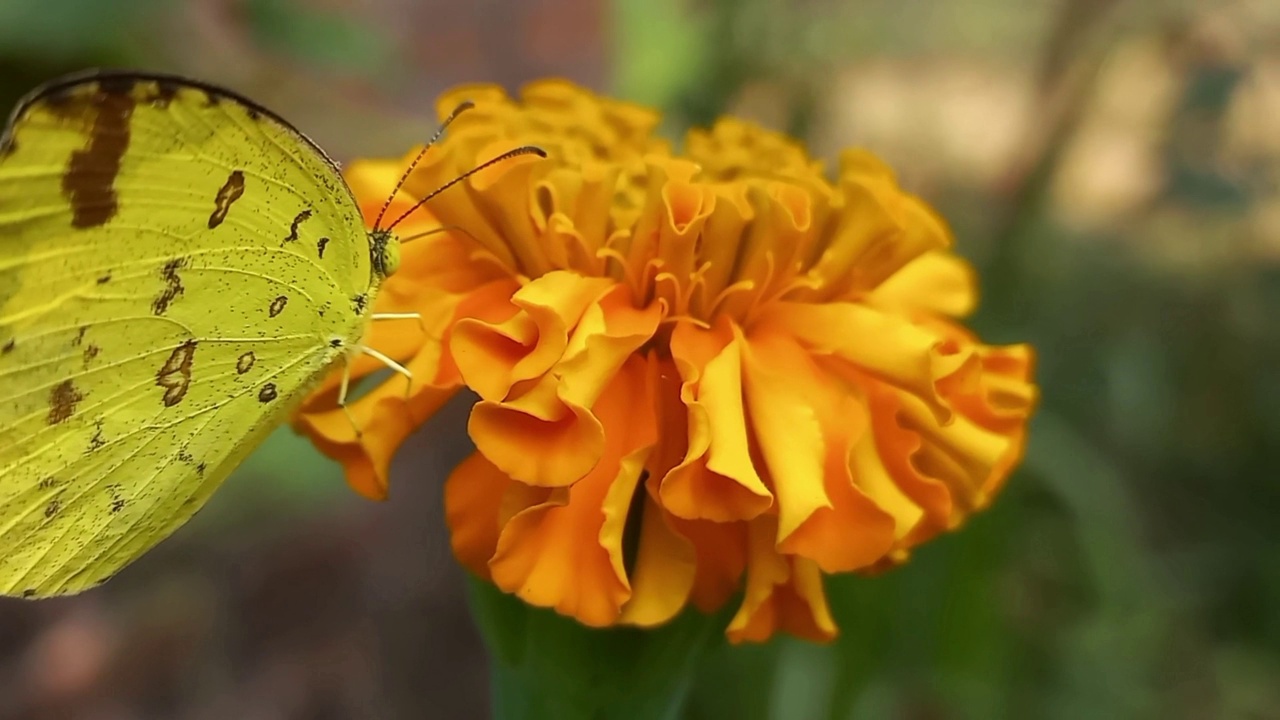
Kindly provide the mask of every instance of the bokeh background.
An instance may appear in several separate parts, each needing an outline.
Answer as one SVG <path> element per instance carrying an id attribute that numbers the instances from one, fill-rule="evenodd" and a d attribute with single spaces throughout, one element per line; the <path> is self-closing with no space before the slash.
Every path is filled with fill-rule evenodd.
<path id="1" fill-rule="evenodd" d="M 430 0 L 3 0 L 0 4 L 0 105 L 58 73 L 88 66 L 129 66 L 188 74 L 236 88 L 289 118 L 338 158 L 399 154 L 434 130 L 433 97 L 456 82 L 492 81 L 509 87 L 550 74 L 665 109 L 670 136 L 729 111 L 798 135 L 823 158 L 850 144 L 868 146 L 896 166 L 905 185 L 939 207 L 983 277 L 984 303 L 973 323 L 990 342 L 1032 341 L 1039 349 L 1043 398 L 1025 465 L 990 511 L 920 550 L 909 565 L 877 578 L 833 578 L 828 587 L 843 635 L 828 647 L 781 639 L 761 647 L 716 647 L 702 665 L 688 717 L 757 719 L 860 718 L 1280 718 L 1280 4 L 1270 0 Z M 285 429 L 240 469 L 196 520 L 105 588 L 65 601 L 0 601 L 0 719 L 480 718 L 488 715 L 486 658 L 466 610 L 464 578 L 450 556 L 440 506 L 442 478 L 468 450 L 465 402 L 454 402 L 411 441 L 398 459 L 390 501 L 370 504 L 345 489 L 339 469 Z"/>

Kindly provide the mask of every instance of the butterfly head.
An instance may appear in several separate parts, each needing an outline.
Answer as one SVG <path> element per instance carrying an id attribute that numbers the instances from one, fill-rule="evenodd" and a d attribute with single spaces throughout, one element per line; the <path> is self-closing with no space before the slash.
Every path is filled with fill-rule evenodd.
<path id="1" fill-rule="evenodd" d="M 374 270 L 380 280 L 392 275 L 398 268 L 401 260 L 400 247 L 400 242 L 397 236 L 389 229 L 376 229 L 369 232 L 370 259 Z"/>

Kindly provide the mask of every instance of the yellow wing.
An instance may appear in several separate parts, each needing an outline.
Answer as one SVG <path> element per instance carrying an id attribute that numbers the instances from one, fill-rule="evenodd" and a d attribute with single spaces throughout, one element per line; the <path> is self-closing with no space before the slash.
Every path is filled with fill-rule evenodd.
<path id="1" fill-rule="evenodd" d="M 173 77 L 102 73 L 56 82 L 33 93 L 18 107 L 0 144 L 0 593 L 34 597 L 71 593 L 99 584 L 187 521 L 238 462 L 289 414 L 315 382 L 360 340 L 377 286 L 393 264 L 395 240 L 386 233 L 366 234 L 358 208 L 335 166 L 322 152 L 277 116 L 226 91 Z"/>

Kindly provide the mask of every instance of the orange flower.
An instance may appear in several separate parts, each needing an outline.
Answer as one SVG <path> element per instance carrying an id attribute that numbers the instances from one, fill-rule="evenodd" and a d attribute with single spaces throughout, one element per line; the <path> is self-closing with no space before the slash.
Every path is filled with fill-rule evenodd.
<path id="1" fill-rule="evenodd" d="M 350 406 L 362 434 L 333 403 L 336 376 L 313 396 L 296 420 L 323 451 L 344 463 L 352 487 L 371 498 L 385 495 L 390 457 L 402 440 L 452 393 L 465 385 L 478 396 L 468 426 L 478 451 L 454 470 L 444 490 L 453 546 L 461 563 L 506 591 L 594 626 L 662 624 L 690 603 L 709 612 L 742 592 L 740 608 L 726 631 L 731 641 L 761 641 L 779 630 L 822 641 L 836 634 L 823 591 L 823 574 L 867 570 L 904 561 L 910 549 L 988 504 L 1021 457 L 1027 421 L 1036 397 L 1030 347 L 987 347 L 953 320 L 974 307 L 974 278 L 967 265 L 951 253 L 948 228 L 924 203 L 899 189 L 891 172 L 866 152 L 846 151 L 833 184 L 794 141 L 733 119 L 690 134 L 682 156 L 654 137 L 655 112 L 597 96 L 563 81 L 527 86 L 518 102 L 493 87 L 462 87 L 439 99 L 442 112 L 466 98 L 476 102 L 410 175 L 388 215 L 492 156 L 527 143 L 543 147 L 549 158 L 522 158 L 491 167 L 439 196 L 398 229 L 402 237 L 442 226 L 448 229 L 406 244 L 402 264 L 377 300 L 378 312 L 420 312 L 425 324 L 377 323 L 366 342 L 408 366 L 415 380 L 387 380 Z M 346 175 L 372 218 L 413 155 L 400 160 L 355 163 Z M 356 378 L 381 368 L 367 357 L 352 368 Z"/>

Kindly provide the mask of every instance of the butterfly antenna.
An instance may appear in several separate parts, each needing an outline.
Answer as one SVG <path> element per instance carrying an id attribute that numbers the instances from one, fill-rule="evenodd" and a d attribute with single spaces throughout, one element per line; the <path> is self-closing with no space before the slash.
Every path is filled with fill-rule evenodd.
<path id="1" fill-rule="evenodd" d="M 491 166 L 515 157 L 526 155 L 535 155 L 542 158 L 547 156 L 545 151 L 535 146 L 523 146 L 502 154 L 456 177 L 430 193 L 415 204 L 384 229 L 389 231 L 426 203 L 454 185 Z"/>
<path id="2" fill-rule="evenodd" d="M 457 225 L 443 225 L 432 229 L 406 237 L 400 238 L 400 243 L 402 246 L 412 241 L 437 234 L 456 231 L 474 238 L 471 234 L 462 227 Z"/>
<path id="3" fill-rule="evenodd" d="M 428 151 L 440 138 L 448 127 L 461 113 L 474 108 L 474 103 L 469 100 L 466 100 L 457 105 L 441 124 L 436 131 L 405 170 L 381 208 L 373 226 L 376 229 L 380 228 L 384 216 L 390 205 L 413 171 Z"/>

